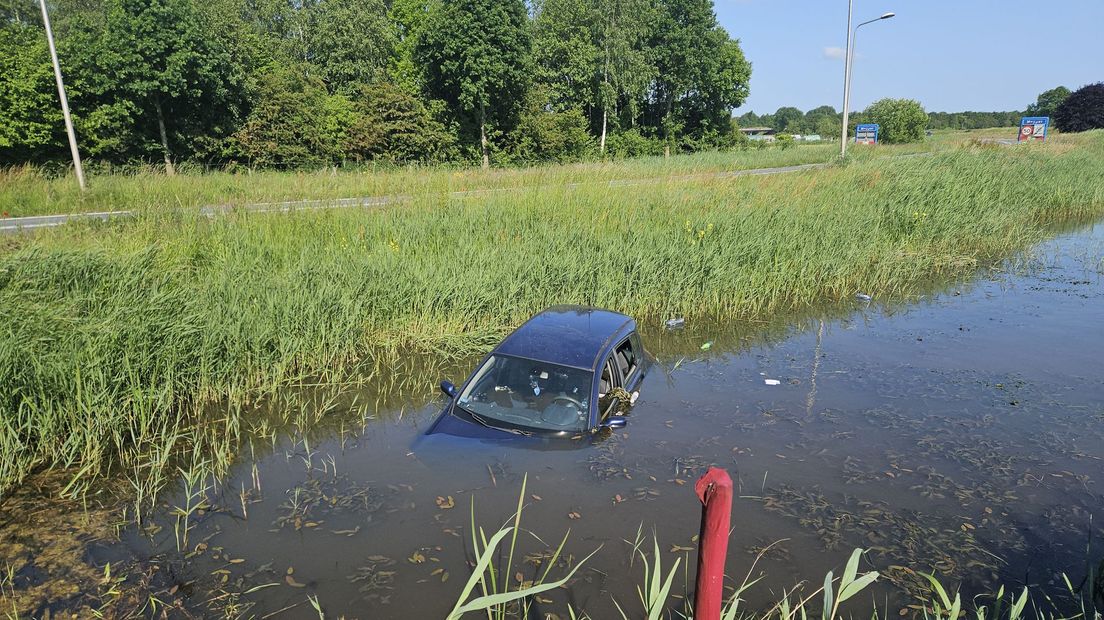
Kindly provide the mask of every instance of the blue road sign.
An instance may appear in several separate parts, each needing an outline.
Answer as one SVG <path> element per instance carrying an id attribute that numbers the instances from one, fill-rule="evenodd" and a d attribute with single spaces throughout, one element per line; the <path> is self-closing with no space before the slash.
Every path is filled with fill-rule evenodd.
<path id="1" fill-rule="evenodd" d="M 856 126 L 855 139 L 855 144 L 877 144 L 880 127 L 878 124 L 860 124 Z"/>
<path id="2" fill-rule="evenodd" d="M 1046 136 L 1049 124 L 1049 117 L 1022 117 L 1017 142 L 1036 141 L 1045 141 Z"/>

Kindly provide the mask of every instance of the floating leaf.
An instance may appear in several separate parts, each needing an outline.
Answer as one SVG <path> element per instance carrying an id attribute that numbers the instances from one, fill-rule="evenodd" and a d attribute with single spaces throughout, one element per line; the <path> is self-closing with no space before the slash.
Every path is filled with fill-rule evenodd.
<path id="1" fill-rule="evenodd" d="M 296 581 L 292 575 L 288 575 L 285 577 L 285 581 L 289 586 L 297 588 L 302 588 L 306 587 L 306 584 Z"/>

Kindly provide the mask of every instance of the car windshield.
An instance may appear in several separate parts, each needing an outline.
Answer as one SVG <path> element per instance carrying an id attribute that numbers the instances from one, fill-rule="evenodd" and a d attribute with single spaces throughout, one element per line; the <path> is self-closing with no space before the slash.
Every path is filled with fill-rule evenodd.
<path id="1" fill-rule="evenodd" d="M 582 431 L 588 429 L 589 415 L 589 394 L 593 375 L 590 371 L 531 360 L 500 355 L 492 355 L 477 372 L 457 400 L 458 405 L 485 423 L 503 422 L 508 425 L 558 431 Z"/>

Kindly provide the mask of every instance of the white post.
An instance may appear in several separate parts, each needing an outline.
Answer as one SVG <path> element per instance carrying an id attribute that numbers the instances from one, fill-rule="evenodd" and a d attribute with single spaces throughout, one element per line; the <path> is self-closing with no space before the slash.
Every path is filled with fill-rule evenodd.
<path id="1" fill-rule="evenodd" d="M 40 4 L 59 95 L 76 174 L 79 186 L 83 192 L 86 188 L 84 175 L 65 90 L 47 9 L 45 0 L 40 0 Z"/>
<path id="2" fill-rule="evenodd" d="M 842 117 L 841 143 L 840 159 L 846 157 L 846 150 L 848 135 L 849 99 L 850 88 L 851 70 L 852 30 L 853 0 L 849 0 L 848 14 L 846 47 L 844 51 L 845 70 L 844 89 L 844 95 Z"/>

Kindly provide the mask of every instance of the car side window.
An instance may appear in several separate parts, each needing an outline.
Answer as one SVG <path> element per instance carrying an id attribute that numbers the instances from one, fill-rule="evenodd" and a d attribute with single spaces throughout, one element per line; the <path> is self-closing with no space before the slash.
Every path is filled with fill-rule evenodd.
<path id="1" fill-rule="evenodd" d="M 632 338 L 628 338 L 615 350 L 614 357 L 622 376 L 626 381 L 633 376 L 639 367 L 639 362 L 637 354 L 633 345 Z"/>

